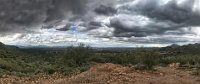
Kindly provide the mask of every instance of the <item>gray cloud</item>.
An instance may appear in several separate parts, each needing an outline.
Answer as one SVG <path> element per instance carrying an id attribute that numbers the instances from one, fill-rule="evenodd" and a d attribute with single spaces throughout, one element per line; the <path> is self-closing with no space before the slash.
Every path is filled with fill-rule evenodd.
<path id="1" fill-rule="evenodd" d="M 164 34 L 169 31 L 175 31 L 179 30 L 184 27 L 196 26 L 200 26 L 200 22 L 198 21 L 200 18 L 200 14 L 198 11 L 194 11 L 195 0 L 186 0 L 182 1 L 170 0 L 168 2 L 164 2 L 164 0 L 135 0 L 130 2 L 133 2 L 131 3 L 124 4 L 118 7 L 118 16 L 111 19 L 111 26 L 115 28 L 116 28 L 115 35 L 115 36 L 124 37 L 129 37 L 133 36 L 138 37 L 144 37 L 149 35 L 160 34 Z"/>
<path id="2" fill-rule="evenodd" d="M 47 22 L 55 20 L 60 20 L 64 19 L 68 16 L 69 15 L 66 15 L 71 13 L 72 18 L 73 16 L 77 16 L 84 15 L 86 6 L 87 0 L 20 0 L 14 1 L 16 0 L 0 0 L 0 28 L 1 32 L 22 31 L 23 31 L 24 28 L 30 28 L 33 26 Z"/>
<path id="3" fill-rule="evenodd" d="M 132 42 L 138 44 L 142 43 L 145 44 L 162 44 L 160 45 L 165 44 L 174 44 L 172 43 L 183 44 L 192 43 L 196 43 L 200 42 L 200 39 L 198 38 L 197 38 L 190 36 L 184 35 L 180 36 L 179 34 L 179 36 L 173 35 L 154 35 L 156 36 L 141 37 L 133 37 L 129 38 L 128 42 Z"/>
<path id="4" fill-rule="evenodd" d="M 52 22 L 64 20 L 68 21 L 69 23 L 84 22 L 88 24 L 89 28 L 93 28 L 97 26 L 90 26 L 92 25 L 88 23 L 92 21 L 98 16 L 98 14 L 108 15 L 112 15 L 117 12 L 114 8 L 115 4 L 116 4 L 117 0 L 90 0 L 19 0 L 15 1 L 7 0 L 0 0 L 0 32 L 10 33 L 15 32 L 22 32 L 43 24 L 48 26 L 49 27 L 58 23 L 52 23 Z"/>
<path id="5" fill-rule="evenodd" d="M 114 8 L 109 6 L 101 5 L 94 10 L 97 14 L 104 15 L 112 15 L 116 13 L 118 11 Z"/>
<path id="6" fill-rule="evenodd" d="M 160 44 L 165 43 L 163 44 L 178 42 L 197 42 L 200 40 L 191 37 L 192 40 L 190 40 L 190 35 L 194 37 L 200 34 L 197 29 L 199 28 L 200 24 L 200 5 L 198 8 L 197 0 L 0 0 L 0 32 L 1 38 L 7 34 L 17 33 L 21 33 L 26 32 L 26 34 L 33 34 L 41 31 L 32 31 L 32 29 L 39 28 L 43 28 L 59 32 L 68 31 L 70 26 L 74 24 L 78 25 L 81 33 L 100 39 L 102 38 L 106 38 L 116 42 L 121 41 L 132 43 L 143 43 L 149 44 L 156 43 Z M 48 31 L 42 31 L 45 32 L 50 32 Z"/>
<path id="7" fill-rule="evenodd" d="M 150 18 L 143 16 L 139 16 L 121 15 L 117 17 L 112 18 L 110 23 L 112 27 L 114 27 L 116 29 L 115 32 L 115 36 L 120 37 L 126 36 L 127 34 L 127 37 L 135 36 L 136 37 L 143 37 L 154 34 L 162 34 L 169 30 L 175 30 L 177 29 L 175 28 L 180 26 L 171 22 L 163 21 L 164 22 L 159 21 L 161 22 L 155 20 L 151 20 Z"/>
<path id="8" fill-rule="evenodd" d="M 171 0 L 167 2 L 166 1 L 164 5 L 164 1 L 160 0 L 159 1 L 157 0 L 144 0 L 142 1 L 140 0 L 136 5 L 128 6 L 130 8 L 126 10 L 129 10 L 133 12 L 135 12 L 135 11 L 149 17 L 158 19 L 159 20 L 168 20 L 172 21 L 176 23 L 182 23 L 187 21 L 191 19 L 194 19 L 192 18 L 190 17 L 196 17 L 193 15 L 195 15 L 193 11 L 194 1 L 195 0 L 185 0 L 185 1 L 181 3 L 181 1 Z M 136 7 L 137 6 L 139 7 Z"/>
<path id="9" fill-rule="evenodd" d="M 62 28 L 58 29 L 55 30 L 62 31 L 68 31 L 71 25 L 74 25 L 71 23 L 69 23 L 67 24 Z"/>

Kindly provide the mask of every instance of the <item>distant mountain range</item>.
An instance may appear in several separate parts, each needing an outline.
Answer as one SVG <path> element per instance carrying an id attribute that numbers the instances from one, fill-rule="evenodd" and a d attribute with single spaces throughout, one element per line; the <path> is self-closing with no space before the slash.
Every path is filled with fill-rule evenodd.
<path id="1" fill-rule="evenodd" d="M 166 47 L 160 48 L 161 51 L 170 52 L 178 53 L 185 54 L 200 54 L 200 43 L 194 43 L 196 44 L 191 44 L 180 46 L 176 44 L 172 44 L 172 45 Z"/>
<path id="2" fill-rule="evenodd" d="M 68 47 L 56 47 L 42 46 L 44 45 L 38 46 L 31 46 L 27 47 L 23 46 L 18 46 L 6 45 L 0 42 L 0 53 L 6 53 L 4 52 L 12 54 L 13 52 L 17 52 L 18 53 L 22 51 L 28 51 L 26 50 L 33 51 L 31 50 L 38 51 L 47 51 L 50 52 L 48 51 L 56 52 L 54 51 L 58 52 L 62 52 Z M 176 53 L 189 54 L 187 53 L 198 54 L 196 53 L 200 54 L 200 43 L 195 43 L 197 44 L 190 44 L 181 46 L 176 44 L 173 44 L 169 46 L 160 48 L 144 48 L 142 49 L 149 50 L 159 50 L 161 52 L 169 52 Z M 122 47 L 116 48 L 112 48 L 108 47 L 110 48 L 92 48 L 94 49 L 98 52 L 102 52 L 115 53 L 127 52 L 136 50 L 138 48 L 124 48 L 126 47 L 120 48 Z"/>

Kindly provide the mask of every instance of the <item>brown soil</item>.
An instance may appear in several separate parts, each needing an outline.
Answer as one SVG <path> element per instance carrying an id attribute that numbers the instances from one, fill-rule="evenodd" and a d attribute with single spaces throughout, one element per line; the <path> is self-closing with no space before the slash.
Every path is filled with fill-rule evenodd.
<path id="1" fill-rule="evenodd" d="M 196 76 L 193 76 L 192 73 L 195 70 L 189 70 L 177 69 L 173 67 L 158 67 L 158 70 L 153 72 L 154 71 L 143 71 L 133 70 L 133 68 L 129 67 L 124 67 L 120 65 L 112 64 L 109 63 L 105 64 L 98 64 L 94 66 L 89 70 L 85 72 L 73 76 L 68 78 L 62 78 L 54 79 L 50 78 L 45 80 L 44 79 L 40 80 L 34 80 L 22 78 L 22 79 L 17 78 L 13 77 L 5 78 L 1 78 L 0 81 L 1 84 L 200 84 L 200 77 Z"/>

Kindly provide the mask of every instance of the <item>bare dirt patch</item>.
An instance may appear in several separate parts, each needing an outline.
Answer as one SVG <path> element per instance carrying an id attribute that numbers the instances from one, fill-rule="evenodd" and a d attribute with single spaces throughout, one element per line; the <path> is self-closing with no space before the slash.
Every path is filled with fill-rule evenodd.
<path id="1" fill-rule="evenodd" d="M 29 81 L 32 79 L 28 80 L 21 79 L 15 78 L 9 78 L 5 80 L 5 78 L 0 78 L 1 84 L 200 84 L 199 79 L 200 81 L 200 77 L 191 75 L 193 71 L 192 69 L 188 70 L 179 69 L 172 67 L 159 67 L 157 71 L 144 71 L 134 70 L 134 69 L 130 67 L 126 67 L 119 65 L 107 63 L 108 64 L 99 64 L 95 65 L 89 70 L 85 72 L 81 73 L 77 75 L 72 76 L 68 78 L 52 79 L 46 79 L 34 81 L 35 80 Z M 8 81 L 11 80 L 13 81 Z"/>

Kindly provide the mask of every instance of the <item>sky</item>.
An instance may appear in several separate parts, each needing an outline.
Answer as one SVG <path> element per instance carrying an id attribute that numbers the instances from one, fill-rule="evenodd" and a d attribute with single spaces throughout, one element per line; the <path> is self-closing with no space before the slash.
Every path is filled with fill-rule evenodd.
<path id="1" fill-rule="evenodd" d="M 50 46 L 52 47 L 57 46 L 66 47 L 64 46 L 76 45 L 82 43 L 89 45 L 93 47 L 160 47 L 167 46 L 173 44 L 181 44 L 179 45 L 194 43 L 200 43 L 200 0 L 0 0 L 0 42 L 10 45 L 25 46 Z M 72 25 L 76 25 L 78 31 L 74 32 L 69 29 Z"/>

